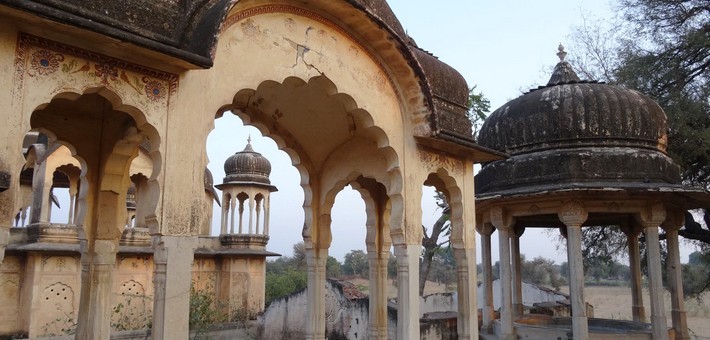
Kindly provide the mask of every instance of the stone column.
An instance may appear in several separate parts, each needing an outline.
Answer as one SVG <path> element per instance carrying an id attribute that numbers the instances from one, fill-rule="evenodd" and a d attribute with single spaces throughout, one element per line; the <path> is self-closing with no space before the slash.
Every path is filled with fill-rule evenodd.
<path id="1" fill-rule="evenodd" d="M 75 213 L 76 199 L 78 192 L 78 187 L 79 177 L 71 175 L 69 178 L 69 193 L 70 199 L 69 206 L 68 219 L 67 224 L 76 224 L 74 216 Z"/>
<path id="2" fill-rule="evenodd" d="M 420 315 L 419 308 L 418 279 L 419 277 L 419 258 L 421 254 L 421 244 L 400 244 L 395 246 L 395 253 L 397 264 L 397 280 L 398 286 L 397 301 L 398 311 L 397 334 L 397 339 L 401 340 L 420 339 L 419 324 Z"/>
<path id="3" fill-rule="evenodd" d="M 269 234 L 270 213 L 270 195 L 267 195 L 264 201 L 264 235 L 268 236 Z"/>
<path id="4" fill-rule="evenodd" d="M 253 197 L 249 197 L 249 211 L 248 230 L 248 234 L 253 234 L 254 218 L 254 206 L 255 200 Z"/>
<path id="5" fill-rule="evenodd" d="M 501 305 L 500 310 L 501 330 L 500 339 L 516 339 L 513 324 L 512 293 L 511 287 L 512 275 L 510 245 L 510 235 L 512 231 L 513 222 L 511 218 L 505 213 L 501 207 L 493 207 L 491 210 L 491 221 L 494 227 L 498 230 L 499 244 L 500 273 L 499 273 L 501 292 Z"/>
<path id="6" fill-rule="evenodd" d="M 76 339 L 88 340 L 99 339 L 110 340 L 111 324 L 111 295 L 113 279 L 113 274 L 118 246 L 117 241 L 107 240 L 94 240 L 93 250 L 86 249 L 87 241 L 82 241 L 82 252 L 81 259 L 82 273 L 81 290 Z"/>
<path id="7" fill-rule="evenodd" d="M 642 228 L 638 227 L 622 227 L 622 231 L 626 234 L 628 246 L 628 251 L 630 267 L 632 299 L 632 310 L 633 320 L 639 322 L 646 322 L 646 315 L 643 300 L 641 267 L 640 262 L 639 239 L 639 234 Z"/>
<path id="8" fill-rule="evenodd" d="M 44 222 L 49 222 L 49 217 L 48 210 L 51 203 L 49 197 L 49 193 L 52 183 L 52 179 L 51 175 L 48 181 L 46 178 L 46 162 L 42 162 L 34 165 L 32 191 L 32 205 L 30 213 L 30 224 L 34 224 Z"/>
<path id="9" fill-rule="evenodd" d="M 463 340 L 467 340 L 478 339 L 476 332 L 478 326 L 477 313 L 471 312 L 477 310 L 476 295 L 477 282 L 476 277 L 475 248 L 471 246 L 463 248 L 455 248 L 454 253 L 456 261 L 457 275 L 458 311 L 457 329 L 458 339 Z"/>
<path id="10" fill-rule="evenodd" d="M 381 339 L 386 340 L 388 335 L 387 330 L 387 261 L 389 257 L 389 251 L 378 250 L 374 245 L 368 247 L 369 277 L 369 289 L 370 293 L 369 298 L 369 308 L 368 339 L 377 340 Z"/>
<path id="11" fill-rule="evenodd" d="M 660 243 L 659 239 L 658 228 L 666 217 L 666 212 L 663 204 L 656 204 L 646 208 L 640 214 L 640 221 L 645 229 L 645 233 L 647 246 L 647 261 L 649 285 L 649 289 L 651 304 L 651 319 L 653 338 L 660 340 L 668 339 L 667 324 L 664 310 L 662 274 L 662 269 L 660 253 Z"/>
<path id="12" fill-rule="evenodd" d="M 222 209 L 221 220 L 221 224 L 220 233 L 223 234 L 227 234 L 228 218 L 231 203 L 231 199 L 227 199 L 228 195 L 223 195 Z"/>
<path id="13" fill-rule="evenodd" d="M 512 291 L 512 296 L 513 312 L 514 316 L 521 316 L 523 312 L 522 281 L 522 260 L 520 252 L 520 238 L 525 231 L 525 227 L 514 227 L 514 233 L 511 238 L 512 262 L 512 282 L 513 286 Z"/>
<path id="14" fill-rule="evenodd" d="M 482 333 L 492 333 L 492 321 L 494 318 L 493 291 L 492 286 L 493 277 L 492 264 L 491 237 L 492 232 L 495 230 L 493 226 L 489 224 L 487 224 L 477 228 L 477 230 L 481 236 L 482 272 L 483 276 L 482 281 L 483 298 L 482 305 Z"/>
<path id="15" fill-rule="evenodd" d="M 153 316 L 151 336 L 156 340 L 164 339 L 187 340 L 189 333 L 189 308 L 190 290 L 192 282 L 192 264 L 194 257 L 194 250 L 197 246 L 198 236 L 176 236 L 158 235 L 153 237 L 154 261 L 154 273 L 153 277 L 154 293 Z"/>
<path id="16" fill-rule="evenodd" d="M 261 225 L 259 225 L 261 222 L 261 207 L 264 201 L 263 202 L 264 199 L 263 198 L 257 201 L 256 202 L 256 208 L 255 206 L 256 212 L 256 233 L 258 236 L 260 229 Z"/>
<path id="17" fill-rule="evenodd" d="M 239 219 L 238 232 L 240 234 L 244 233 L 243 232 L 242 228 L 243 214 L 243 201 L 238 199 L 237 197 L 232 197 L 230 210 L 231 216 L 230 229 L 230 234 L 235 234 L 235 215 L 236 213 Z M 238 213 L 236 210 L 238 204 Z"/>
<path id="18" fill-rule="evenodd" d="M 567 202 L 561 208 L 558 214 L 559 219 L 566 226 L 567 234 L 567 244 L 569 271 L 570 300 L 572 309 L 572 318 L 573 338 L 576 340 L 585 340 L 589 338 L 588 331 L 588 321 L 584 296 L 584 277 L 582 256 L 581 249 L 581 229 L 588 216 L 587 212 L 579 202 Z"/>
<path id="19" fill-rule="evenodd" d="M 666 237 L 668 256 L 667 270 L 668 276 L 668 287 L 671 293 L 671 305 L 672 321 L 675 334 L 675 339 L 689 340 L 690 336 L 688 331 L 686 311 L 685 312 L 684 303 L 682 279 L 682 267 L 680 261 L 679 248 L 678 231 L 682 226 L 683 219 L 680 219 L 675 223 L 664 226 L 666 233 Z M 682 217 L 682 214 L 675 214 Z"/>
<path id="20" fill-rule="evenodd" d="M 306 334 L 306 340 L 325 340 L 325 335 L 326 324 L 325 317 L 325 304 L 326 264 L 328 256 L 328 249 L 308 248 L 306 252 L 308 282 L 307 291 L 307 311 Z"/>

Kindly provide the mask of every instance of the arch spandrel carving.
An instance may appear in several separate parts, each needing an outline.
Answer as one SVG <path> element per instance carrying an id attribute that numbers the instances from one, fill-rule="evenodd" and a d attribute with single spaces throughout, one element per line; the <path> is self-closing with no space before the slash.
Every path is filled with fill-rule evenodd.
<path id="1" fill-rule="evenodd" d="M 399 113 L 404 112 L 407 105 L 397 93 L 397 86 L 387 75 L 387 68 L 378 61 L 378 57 L 374 55 L 347 31 L 319 15 L 293 7 L 280 5 L 239 11 L 243 8 L 237 6 L 223 27 L 216 55 L 214 68 L 205 73 L 205 81 L 211 83 L 213 78 L 220 84 L 212 84 L 211 97 L 219 99 L 232 97 L 238 88 L 252 88 L 266 80 L 285 84 L 288 77 L 309 79 L 325 74 L 337 87 L 337 92 L 346 93 L 362 108 L 369 112 L 375 125 L 386 128 L 386 135 L 400 135 L 404 125 L 408 124 Z M 252 63 L 244 63 L 244 56 L 259 54 L 259 61 Z M 273 109 L 268 115 L 289 114 L 282 109 L 277 112 Z"/>

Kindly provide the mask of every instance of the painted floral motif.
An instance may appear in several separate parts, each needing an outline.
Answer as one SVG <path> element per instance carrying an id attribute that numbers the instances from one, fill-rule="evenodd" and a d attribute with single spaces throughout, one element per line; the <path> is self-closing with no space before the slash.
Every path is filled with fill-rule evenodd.
<path id="1" fill-rule="evenodd" d="M 108 85 L 108 80 L 116 81 L 118 76 L 118 69 L 114 66 L 110 64 L 103 63 L 99 64 L 95 64 L 95 68 L 96 69 L 95 74 L 96 76 L 102 78 L 101 82 L 106 85 Z"/>
<path id="2" fill-rule="evenodd" d="M 31 69 L 35 73 L 30 72 L 30 75 L 48 75 L 53 73 L 59 68 L 60 62 L 64 61 L 64 56 L 60 54 L 55 54 L 49 51 L 45 50 L 38 50 L 32 54 L 32 58 L 30 64 Z"/>
<path id="3" fill-rule="evenodd" d="M 162 99 L 165 95 L 165 91 L 166 91 L 165 87 L 162 82 L 152 79 L 145 77 L 144 76 L 143 80 L 146 84 L 145 83 L 144 89 L 146 94 L 151 100 L 156 101 Z"/>

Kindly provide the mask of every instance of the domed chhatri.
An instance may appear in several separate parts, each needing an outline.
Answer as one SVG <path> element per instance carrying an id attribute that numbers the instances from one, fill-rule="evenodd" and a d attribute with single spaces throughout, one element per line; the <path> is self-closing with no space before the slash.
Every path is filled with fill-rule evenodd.
<path id="1" fill-rule="evenodd" d="M 621 87 L 597 82 L 580 80 L 569 63 L 564 60 L 566 53 L 560 45 L 558 54 L 560 58 L 547 85 L 533 90 L 505 104 L 494 112 L 486 121 L 481 130 L 478 141 L 482 146 L 509 154 L 511 158 L 485 165 L 477 177 L 477 193 L 485 195 L 527 186 L 542 186 L 572 184 L 584 186 L 588 183 L 657 183 L 680 184 L 680 170 L 666 153 L 667 137 L 667 121 L 665 113 L 652 99 L 638 92 Z"/>
<path id="2" fill-rule="evenodd" d="M 251 144 L 251 139 L 249 138 L 246 146 L 243 151 L 236 153 L 228 158 L 224 164 L 225 175 L 223 183 L 250 182 L 261 183 L 269 185 L 271 180 L 269 178 L 271 170 L 271 165 L 267 158 L 259 153 L 254 151 Z"/>

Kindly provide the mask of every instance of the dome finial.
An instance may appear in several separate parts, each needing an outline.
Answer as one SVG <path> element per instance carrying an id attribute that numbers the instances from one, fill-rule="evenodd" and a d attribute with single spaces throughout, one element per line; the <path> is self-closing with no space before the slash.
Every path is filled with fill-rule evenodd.
<path id="1" fill-rule="evenodd" d="M 568 53 L 564 51 L 564 46 L 560 43 L 558 47 L 558 51 L 557 56 L 559 57 L 560 61 L 564 61 L 565 58 L 567 54 Z"/>
<path id="2" fill-rule="evenodd" d="M 242 151 L 247 151 L 252 152 L 254 151 L 252 146 L 251 143 L 251 137 L 249 133 L 247 140 L 247 143 L 244 150 Z"/>

